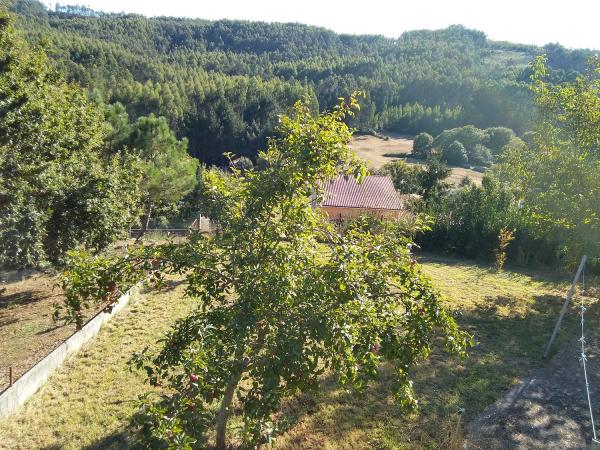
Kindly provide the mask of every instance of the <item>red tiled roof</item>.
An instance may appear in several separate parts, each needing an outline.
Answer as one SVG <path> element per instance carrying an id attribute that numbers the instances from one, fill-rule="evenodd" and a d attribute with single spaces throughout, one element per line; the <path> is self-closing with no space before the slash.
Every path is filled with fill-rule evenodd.
<path id="1" fill-rule="evenodd" d="M 367 176 L 360 185 L 357 182 L 353 176 L 345 177 L 341 175 L 330 181 L 324 183 L 325 193 L 321 206 L 336 207 L 382 209 L 397 210 L 403 209 L 403 202 L 402 197 L 395 189 L 391 178 L 386 176 Z"/>

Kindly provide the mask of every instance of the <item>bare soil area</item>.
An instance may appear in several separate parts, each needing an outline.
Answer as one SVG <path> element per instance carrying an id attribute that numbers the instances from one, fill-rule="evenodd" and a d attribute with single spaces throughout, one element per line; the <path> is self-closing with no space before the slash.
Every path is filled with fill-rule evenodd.
<path id="1" fill-rule="evenodd" d="M 54 304 L 62 302 L 62 291 L 57 284 L 57 280 L 46 275 L 36 275 L 23 281 L 0 284 L 0 392 L 9 386 L 9 366 L 13 371 L 13 382 L 17 379 L 71 335 L 76 330 L 75 325 L 68 325 L 53 320 Z"/>
<path id="2" fill-rule="evenodd" d="M 413 141 L 412 137 L 396 134 L 391 134 L 384 139 L 370 135 L 363 135 L 355 136 L 349 146 L 358 156 L 366 160 L 371 168 L 376 169 L 380 168 L 388 163 L 401 158 L 410 164 L 418 164 L 423 165 L 423 160 L 410 157 Z M 460 167 L 452 167 L 452 173 L 447 181 L 453 184 L 457 184 L 466 176 L 475 182 L 479 184 L 483 178 L 483 174 L 474 170 Z"/>

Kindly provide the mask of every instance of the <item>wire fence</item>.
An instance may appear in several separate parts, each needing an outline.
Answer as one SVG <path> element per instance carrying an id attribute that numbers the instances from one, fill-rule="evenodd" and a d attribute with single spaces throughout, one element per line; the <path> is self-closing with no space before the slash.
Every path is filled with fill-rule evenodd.
<path id="1" fill-rule="evenodd" d="M 580 360 L 582 365 L 585 384 L 585 388 L 589 410 L 593 436 L 592 441 L 596 445 L 600 444 L 600 442 L 597 437 L 590 392 L 590 389 L 587 372 L 587 357 L 585 347 L 586 342 L 585 333 L 585 321 L 584 316 L 586 309 L 584 302 L 584 295 L 580 295 L 580 308 L 581 330 L 581 336 L 579 340 L 581 345 L 581 351 Z M 585 294 L 585 266 L 584 266 L 581 277 L 582 294 Z"/>

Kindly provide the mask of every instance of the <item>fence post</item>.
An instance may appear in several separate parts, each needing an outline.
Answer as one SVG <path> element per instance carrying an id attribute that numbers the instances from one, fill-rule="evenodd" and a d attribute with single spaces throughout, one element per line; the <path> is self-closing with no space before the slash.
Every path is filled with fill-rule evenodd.
<path id="1" fill-rule="evenodd" d="M 582 272 L 586 262 L 587 256 L 583 254 L 579 267 L 577 271 L 571 287 L 568 293 L 565 301 L 562 308 L 558 319 L 555 325 L 553 332 L 543 355 L 544 359 L 548 357 L 551 347 L 555 339 L 565 314 L 567 309 L 575 290 L 576 285 Z"/>

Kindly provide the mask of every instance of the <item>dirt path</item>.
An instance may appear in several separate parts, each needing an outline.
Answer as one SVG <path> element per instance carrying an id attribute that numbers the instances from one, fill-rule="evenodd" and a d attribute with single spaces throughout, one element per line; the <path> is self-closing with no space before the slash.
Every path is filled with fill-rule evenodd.
<path id="1" fill-rule="evenodd" d="M 580 350 L 580 343 L 575 337 L 572 342 L 558 354 L 544 367 L 537 370 L 480 415 L 467 428 L 466 449 L 579 449 L 590 448 L 592 433 L 582 367 L 579 360 Z M 596 424 L 600 418 L 600 336 L 595 336 L 587 339 L 586 351 L 588 355 L 587 369 Z"/>

